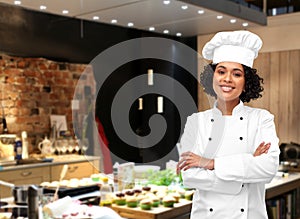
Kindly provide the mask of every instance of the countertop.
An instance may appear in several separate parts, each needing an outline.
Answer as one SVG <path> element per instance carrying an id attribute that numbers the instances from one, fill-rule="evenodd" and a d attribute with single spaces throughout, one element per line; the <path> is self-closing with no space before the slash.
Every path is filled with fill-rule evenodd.
<path id="1" fill-rule="evenodd" d="M 281 195 L 285 193 L 293 190 L 297 188 L 300 188 L 300 173 L 298 172 L 294 172 L 287 174 L 286 174 L 283 176 L 281 172 L 279 172 L 270 183 L 266 184 L 265 189 L 266 187 L 266 199 L 268 199 Z"/>
<path id="2" fill-rule="evenodd" d="M 44 162 L 43 161 L 24 164 L 16 164 L 1 166 L 0 164 L 0 171 L 6 171 L 24 169 L 38 167 L 54 165 L 68 164 L 73 163 L 83 162 L 87 161 L 100 160 L 100 157 L 98 156 L 78 155 L 62 155 L 56 156 L 58 155 L 55 155 L 51 156 L 47 156 Z"/>

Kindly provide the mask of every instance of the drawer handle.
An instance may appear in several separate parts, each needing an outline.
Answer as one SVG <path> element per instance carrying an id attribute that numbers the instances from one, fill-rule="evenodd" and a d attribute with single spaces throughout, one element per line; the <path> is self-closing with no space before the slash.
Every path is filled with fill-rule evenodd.
<path id="1" fill-rule="evenodd" d="M 22 171 L 21 176 L 26 177 L 31 175 L 33 173 L 30 171 L 28 172 L 23 172 Z"/>
<path id="2" fill-rule="evenodd" d="M 75 172 L 78 168 L 78 166 L 72 166 L 74 167 L 69 167 L 68 170 L 70 172 Z"/>

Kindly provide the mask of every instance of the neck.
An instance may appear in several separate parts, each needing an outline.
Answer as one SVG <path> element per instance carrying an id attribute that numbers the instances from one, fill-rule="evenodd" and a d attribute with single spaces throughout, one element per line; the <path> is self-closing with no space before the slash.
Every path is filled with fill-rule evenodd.
<path id="1" fill-rule="evenodd" d="M 226 101 L 219 99 L 217 101 L 217 107 L 222 113 L 222 115 L 232 115 L 232 114 L 234 107 L 236 107 L 239 103 L 239 99 L 231 101 Z"/>

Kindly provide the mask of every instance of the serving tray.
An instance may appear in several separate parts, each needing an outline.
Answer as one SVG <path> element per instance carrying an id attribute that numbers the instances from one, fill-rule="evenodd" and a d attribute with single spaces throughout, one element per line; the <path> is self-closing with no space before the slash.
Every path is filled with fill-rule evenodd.
<path id="1" fill-rule="evenodd" d="M 179 217 L 182 219 L 186 219 L 190 218 L 190 213 L 192 205 L 192 201 L 191 201 L 184 199 L 180 199 L 179 203 L 175 203 L 173 207 L 163 207 L 165 206 L 161 205 L 158 207 L 154 207 L 153 206 L 151 210 L 143 210 L 139 207 L 132 208 L 125 206 L 119 206 L 115 204 L 114 204 L 110 207 L 114 210 L 122 217 L 130 219 L 173 219 Z"/>

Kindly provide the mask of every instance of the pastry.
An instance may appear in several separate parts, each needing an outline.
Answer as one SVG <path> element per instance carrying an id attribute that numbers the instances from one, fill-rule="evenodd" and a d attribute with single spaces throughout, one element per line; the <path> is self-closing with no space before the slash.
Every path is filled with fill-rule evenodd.
<path id="1" fill-rule="evenodd" d="M 140 206 L 142 210 L 150 210 L 152 205 L 152 201 L 149 199 L 147 198 L 140 201 Z"/>
<path id="2" fill-rule="evenodd" d="M 165 208 L 166 207 L 174 207 L 174 204 L 176 201 L 174 197 L 170 195 L 168 195 L 164 197 L 162 201 L 162 202 Z"/>
<path id="3" fill-rule="evenodd" d="M 132 208 L 137 207 L 138 203 L 137 199 L 135 198 L 137 197 L 131 196 L 130 196 L 126 198 L 126 202 L 127 206 Z"/>
<path id="4" fill-rule="evenodd" d="M 175 203 L 178 203 L 180 198 L 181 198 L 181 196 L 178 192 L 175 192 L 168 194 L 172 196 L 175 198 Z"/>
<path id="5" fill-rule="evenodd" d="M 116 205 L 126 205 L 126 201 L 125 194 L 123 193 L 116 193 L 115 196 L 116 196 L 113 200 Z"/>
<path id="6" fill-rule="evenodd" d="M 189 190 L 185 192 L 185 199 L 190 200 L 194 199 L 193 198 L 194 190 Z"/>

